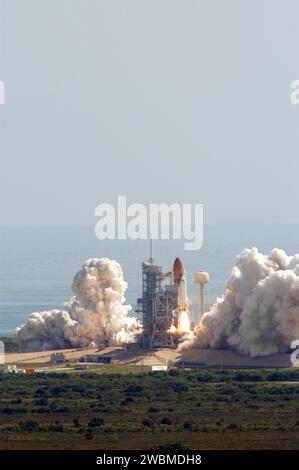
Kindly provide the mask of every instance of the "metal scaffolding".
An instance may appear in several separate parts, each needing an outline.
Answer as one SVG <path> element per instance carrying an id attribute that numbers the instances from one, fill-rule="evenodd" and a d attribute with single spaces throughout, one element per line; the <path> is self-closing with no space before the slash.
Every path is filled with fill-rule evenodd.
<path id="1" fill-rule="evenodd" d="M 177 325 L 177 304 L 178 290 L 177 285 L 171 284 L 163 286 L 163 281 L 171 276 L 171 272 L 163 274 L 161 267 L 154 264 L 152 254 L 149 261 L 142 264 L 142 298 L 137 300 L 142 314 L 143 332 L 141 342 L 143 347 L 147 348 L 164 347 L 171 347 L 175 345 L 175 337 L 170 330 L 173 324 Z"/>

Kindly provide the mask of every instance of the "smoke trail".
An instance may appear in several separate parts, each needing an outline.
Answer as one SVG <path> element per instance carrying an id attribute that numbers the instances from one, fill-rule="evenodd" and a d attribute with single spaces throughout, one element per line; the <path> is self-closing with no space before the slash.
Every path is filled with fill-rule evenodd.
<path id="1" fill-rule="evenodd" d="M 268 255 L 260 254 L 256 248 L 246 249 L 237 257 L 235 265 L 227 282 L 224 296 L 213 305 L 210 311 L 205 314 L 196 330 L 193 340 L 186 341 L 180 346 L 184 348 L 194 346 L 200 347 L 223 348 L 232 348 L 252 357 L 269 355 L 287 351 L 292 340 L 299 338 L 299 254 L 292 256 L 287 256 L 283 250 L 275 249 Z"/>
<path id="2" fill-rule="evenodd" d="M 126 316 L 131 309 L 131 305 L 124 305 L 125 299 L 124 294 L 128 285 L 123 278 L 123 273 L 121 267 L 116 261 L 105 258 L 98 259 L 94 258 L 84 262 L 81 269 L 74 277 L 72 287 L 75 295 L 69 301 L 64 304 L 64 309 L 41 312 L 31 314 L 27 322 L 16 330 L 16 334 L 20 349 L 25 350 L 43 350 L 70 347 L 82 347 L 126 341 L 133 341 L 137 332 L 137 319 Z"/>

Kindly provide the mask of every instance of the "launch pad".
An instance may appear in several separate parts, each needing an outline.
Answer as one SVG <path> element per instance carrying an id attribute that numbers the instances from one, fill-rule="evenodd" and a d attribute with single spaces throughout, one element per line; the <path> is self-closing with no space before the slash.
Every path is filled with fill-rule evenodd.
<path id="1" fill-rule="evenodd" d="M 171 348 L 176 347 L 183 332 L 191 331 L 192 325 L 190 319 L 190 315 L 189 308 L 191 303 L 187 296 L 186 281 L 186 274 L 181 260 L 177 257 L 174 263 L 172 271 L 163 273 L 162 267 L 155 264 L 151 252 L 150 259 L 142 264 L 142 297 L 137 300 L 139 306 L 136 310 L 137 313 L 142 313 L 142 333 L 140 343 L 142 348 Z"/>
<path id="2" fill-rule="evenodd" d="M 198 368 L 242 369 L 277 368 L 299 367 L 291 363 L 290 354 L 277 354 L 270 356 L 252 358 L 227 349 L 188 349 L 181 351 L 177 349 L 167 348 L 155 348 L 152 350 L 139 348 L 135 349 L 124 347 L 109 347 L 99 350 L 98 348 L 53 350 L 49 351 L 20 353 L 6 353 L 6 364 L 15 364 L 20 368 L 25 364 L 37 369 L 44 368 L 50 372 L 62 370 L 67 371 L 72 369 L 72 364 L 80 364 L 79 360 L 83 356 L 88 355 L 107 356 L 111 357 L 111 363 L 104 366 L 103 363 L 95 364 L 97 368 L 101 369 L 105 367 L 112 370 L 114 366 L 131 366 L 133 371 L 135 366 L 143 367 L 157 365 L 168 365 L 169 367 Z M 69 364 L 51 365 L 51 358 L 54 353 L 63 354 Z"/>
<path id="3" fill-rule="evenodd" d="M 141 344 L 144 348 L 167 347 L 172 347 L 176 345 L 175 338 L 171 331 L 171 327 L 176 321 L 176 317 L 175 312 L 177 308 L 177 304 L 178 290 L 177 286 L 172 284 L 162 287 L 162 281 L 172 274 L 170 273 L 163 273 L 161 267 L 156 265 L 151 261 L 142 263 L 142 297 L 136 301 L 141 307 L 137 310 L 142 313 L 142 317 L 143 331 L 141 339 Z"/>

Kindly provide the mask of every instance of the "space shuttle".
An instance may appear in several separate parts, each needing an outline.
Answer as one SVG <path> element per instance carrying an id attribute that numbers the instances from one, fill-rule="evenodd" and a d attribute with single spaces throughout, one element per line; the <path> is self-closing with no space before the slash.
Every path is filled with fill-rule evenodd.
<path id="1" fill-rule="evenodd" d="M 192 302 L 188 299 L 187 292 L 187 284 L 186 273 L 182 262 L 178 256 L 174 261 L 173 268 L 173 283 L 178 286 L 178 310 L 180 311 L 185 310 L 189 311 L 190 306 Z"/>

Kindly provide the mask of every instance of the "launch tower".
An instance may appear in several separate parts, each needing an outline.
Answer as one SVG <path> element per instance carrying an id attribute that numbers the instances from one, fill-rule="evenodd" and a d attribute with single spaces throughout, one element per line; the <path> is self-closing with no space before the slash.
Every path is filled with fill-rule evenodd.
<path id="1" fill-rule="evenodd" d="M 142 297 L 136 301 L 141 307 L 137 310 L 142 312 L 143 333 L 141 343 L 143 348 L 167 347 L 171 347 L 175 346 L 175 335 L 171 334 L 171 329 L 175 322 L 177 323 L 176 313 L 178 302 L 178 286 L 174 284 L 163 285 L 163 281 L 173 274 L 170 272 L 164 274 L 160 266 L 155 265 L 151 254 L 149 261 L 142 263 Z"/>

